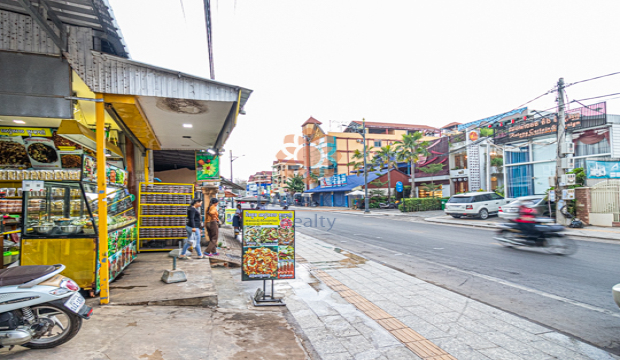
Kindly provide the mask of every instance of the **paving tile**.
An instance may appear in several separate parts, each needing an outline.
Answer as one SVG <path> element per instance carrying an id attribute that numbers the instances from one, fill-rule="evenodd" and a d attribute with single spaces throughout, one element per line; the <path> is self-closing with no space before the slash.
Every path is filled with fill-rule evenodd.
<path id="1" fill-rule="evenodd" d="M 436 326 L 422 319 L 418 318 L 414 316 L 407 317 L 401 318 L 401 321 L 407 325 L 412 329 L 428 339 L 433 339 L 445 337 L 451 336 Z"/>
<path id="2" fill-rule="evenodd" d="M 550 355 L 559 359 L 565 359 L 578 360 L 593 359 L 580 354 L 575 352 L 565 347 L 549 341 L 538 341 L 529 343 L 530 346 L 534 348 L 539 350 L 544 353 Z"/>
<path id="3" fill-rule="evenodd" d="M 334 316 L 318 317 L 325 325 L 335 336 L 340 337 L 345 337 L 349 336 L 360 335 L 360 334 L 346 319 L 339 315 Z"/>
<path id="4" fill-rule="evenodd" d="M 349 356 L 359 353 L 371 350 L 375 350 L 374 346 L 364 336 L 360 335 L 353 336 L 347 337 L 341 339 L 341 342 L 351 355 Z"/>
<path id="5" fill-rule="evenodd" d="M 337 311 L 336 311 L 324 301 L 306 301 L 306 304 L 315 312 L 317 316 L 321 317 L 322 316 L 334 315 L 338 315 Z"/>
<path id="6" fill-rule="evenodd" d="M 588 344 L 581 342 L 575 340 L 565 335 L 556 332 L 553 332 L 540 335 L 543 338 L 558 344 L 576 352 L 585 355 L 594 359 L 616 359 L 612 355 L 605 351 Z"/>
<path id="7" fill-rule="evenodd" d="M 409 328 L 400 328 L 402 329 L 390 330 L 391 334 L 395 336 L 398 340 L 404 343 L 426 340 L 425 338 L 418 333 Z"/>
<path id="8" fill-rule="evenodd" d="M 435 299 L 435 301 L 428 304 L 422 305 L 426 308 L 436 314 L 446 313 L 448 312 L 452 312 L 453 310 L 447 307 L 440 304 L 440 302 Z"/>
<path id="9" fill-rule="evenodd" d="M 348 352 L 343 352 L 339 353 L 327 354 L 321 356 L 321 359 L 324 360 L 350 360 L 352 355 Z"/>
<path id="10" fill-rule="evenodd" d="M 345 347 L 340 343 L 336 337 L 332 335 L 329 335 L 324 338 L 316 340 L 310 340 L 313 348 L 318 352 L 321 357 L 323 357 L 326 355 L 336 353 L 342 353 L 347 351 Z"/>
<path id="11" fill-rule="evenodd" d="M 340 291 L 339 294 L 341 296 L 345 298 L 350 297 L 356 296 L 360 296 L 359 294 L 354 291 L 349 289 L 349 290 Z"/>
<path id="12" fill-rule="evenodd" d="M 404 346 L 396 346 L 384 348 L 380 348 L 381 351 L 388 360 L 421 360 L 421 358 L 413 353 L 413 352 L 403 345 Z"/>
<path id="13" fill-rule="evenodd" d="M 365 303 L 371 303 L 369 300 L 364 297 L 359 295 L 354 295 L 356 296 L 350 296 L 344 299 L 347 301 L 352 304 Z"/>
<path id="14" fill-rule="evenodd" d="M 376 322 L 384 328 L 389 331 L 407 328 L 407 326 L 398 320 L 394 318 L 390 318 L 386 319 L 376 320 Z"/>
<path id="15" fill-rule="evenodd" d="M 485 325 L 480 321 L 473 320 L 468 318 L 469 317 L 461 317 L 456 323 L 466 329 L 473 332 L 478 334 L 483 333 L 496 331 L 494 329 L 490 327 Z"/>
<path id="16" fill-rule="evenodd" d="M 380 309 L 378 309 L 374 310 L 364 311 L 367 316 L 374 320 L 392 318 L 392 316 L 386 312 Z"/>
<path id="17" fill-rule="evenodd" d="M 491 359 L 504 360 L 521 360 L 525 359 L 516 355 L 505 349 L 498 347 L 494 348 L 477 350 L 484 355 Z"/>
<path id="18" fill-rule="evenodd" d="M 386 330 L 379 325 L 373 321 L 371 322 L 367 322 L 353 323 L 352 325 L 366 338 L 372 343 L 375 348 L 377 348 L 389 346 L 402 345 L 395 337 Z"/>
<path id="19" fill-rule="evenodd" d="M 489 358 L 481 353 L 475 350 L 470 346 L 464 342 L 454 337 L 447 337 L 433 340 L 434 343 L 448 353 L 457 359 L 476 360 L 489 360 Z"/>
<path id="20" fill-rule="evenodd" d="M 378 350 L 375 349 L 371 350 L 356 354 L 354 357 L 355 360 L 387 360 L 387 358 Z"/>
<path id="21" fill-rule="evenodd" d="M 346 290 L 349 290 L 349 288 L 341 283 L 340 284 L 332 286 L 332 290 L 339 292 Z"/>
<path id="22" fill-rule="evenodd" d="M 445 355 L 446 352 L 433 343 L 427 340 L 423 340 L 419 341 L 409 342 L 404 344 L 417 355 L 423 358 L 427 358 L 432 356 L 436 356 Z"/>
<path id="23" fill-rule="evenodd" d="M 299 313 L 292 313 L 295 319 L 300 326 L 306 331 L 306 329 L 320 327 L 324 327 L 324 325 L 314 313 L 312 312 L 308 314 L 299 314 L 302 312 L 297 312 Z"/>
<path id="24" fill-rule="evenodd" d="M 523 359 L 534 360 L 547 360 L 549 359 L 549 355 L 535 348 L 529 347 L 531 348 L 526 348 L 520 351 L 515 352 L 515 354 L 523 358 Z M 579 359 L 574 357 L 570 357 L 571 360 L 574 359 Z M 587 357 L 582 357 L 585 358 Z"/>
<path id="25" fill-rule="evenodd" d="M 497 332 L 494 332 L 485 334 L 485 339 L 491 342 L 512 353 L 516 353 L 530 347 L 527 343 L 521 342 L 505 334 Z"/>
<path id="26" fill-rule="evenodd" d="M 399 306 L 388 300 L 383 300 L 385 301 L 373 301 L 374 304 L 391 315 L 395 317 L 408 316 L 412 313 L 411 312 Z"/>
<path id="27" fill-rule="evenodd" d="M 365 312 L 368 311 L 381 310 L 378 307 L 370 302 L 366 301 L 358 301 L 360 302 L 353 303 L 357 308 Z"/>
<path id="28" fill-rule="evenodd" d="M 452 356 L 448 354 L 444 355 L 436 356 L 426 358 L 423 360 L 458 360 Z"/>

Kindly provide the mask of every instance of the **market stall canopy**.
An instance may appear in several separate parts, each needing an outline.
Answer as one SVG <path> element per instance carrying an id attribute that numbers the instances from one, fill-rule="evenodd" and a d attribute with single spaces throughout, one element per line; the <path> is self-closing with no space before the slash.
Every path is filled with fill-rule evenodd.
<path id="1" fill-rule="evenodd" d="M 221 185 L 228 187 L 232 189 L 241 190 L 246 190 L 245 187 L 242 186 L 228 180 L 222 177 L 221 180 Z"/>
<path id="2" fill-rule="evenodd" d="M 347 196 L 364 196 L 365 194 L 365 192 L 360 190 L 357 190 L 353 191 L 347 194 Z"/>
<path id="3" fill-rule="evenodd" d="M 93 151 L 96 151 L 96 133 L 86 127 L 75 120 L 62 120 L 61 124 L 57 131 L 58 135 L 76 143 Z M 123 156 L 121 149 L 117 146 L 106 140 L 106 149 L 110 151 L 111 158 L 118 157 L 122 158 Z"/>
<path id="4" fill-rule="evenodd" d="M 320 186 L 316 188 L 304 191 L 304 194 L 310 193 L 331 192 L 335 192 L 350 191 L 359 186 L 364 184 L 364 175 L 348 175 L 347 178 L 347 185 L 341 186 L 322 187 Z M 367 177 L 368 184 L 386 173 L 376 172 L 369 172 Z"/>

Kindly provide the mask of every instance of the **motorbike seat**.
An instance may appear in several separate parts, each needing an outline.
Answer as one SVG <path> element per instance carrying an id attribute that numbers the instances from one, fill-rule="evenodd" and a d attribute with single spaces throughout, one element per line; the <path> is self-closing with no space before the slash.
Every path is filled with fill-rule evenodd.
<path id="1" fill-rule="evenodd" d="M 35 265 L 33 266 L 18 266 L 0 270 L 0 287 L 3 286 L 20 285 L 38 278 L 50 273 L 56 270 L 56 267 L 49 265 Z"/>
<path id="2" fill-rule="evenodd" d="M 536 229 L 539 231 L 544 232 L 559 232 L 564 230 L 564 227 L 561 225 L 536 225 Z"/>

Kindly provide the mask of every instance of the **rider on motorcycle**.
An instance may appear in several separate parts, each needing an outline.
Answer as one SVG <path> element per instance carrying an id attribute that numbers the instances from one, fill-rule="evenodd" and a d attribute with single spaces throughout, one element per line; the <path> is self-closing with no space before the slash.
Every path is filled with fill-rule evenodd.
<path id="1" fill-rule="evenodd" d="M 525 237 L 536 242 L 538 246 L 542 241 L 539 230 L 536 230 L 537 218 L 537 213 L 536 209 L 523 205 L 519 206 L 519 207 L 519 215 L 514 221 L 519 224 L 519 228 Z"/>

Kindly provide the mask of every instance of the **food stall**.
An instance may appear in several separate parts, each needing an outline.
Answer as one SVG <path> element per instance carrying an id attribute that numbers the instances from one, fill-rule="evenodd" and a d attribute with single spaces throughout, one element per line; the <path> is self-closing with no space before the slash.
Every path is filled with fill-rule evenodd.
<path id="1" fill-rule="evenodd" d="M 82 153 L 79 163 L 82 168 L 75 170 L 22 170 L 23 214 L 22 242 L 20 260 L 22 265 L 48 265 L 62 263 L 67 267 L 64 274 L 76 281 L 79 286 L 90 291 L 92 295 L 99 292 L 99 279 L 98 272 L 99 264 L 98 227 L 100 222 L 98 205 L 96 160 L 91 156 Z M 127 174 L 125 170 L 107 162 L 106 171 L 107 195 L 106 193 L 108 236 L 109 280 L 114 280 L 137 256 L 137 244 L 136 215 L 132 205 L 133 197 L 127 189 Z"/>

